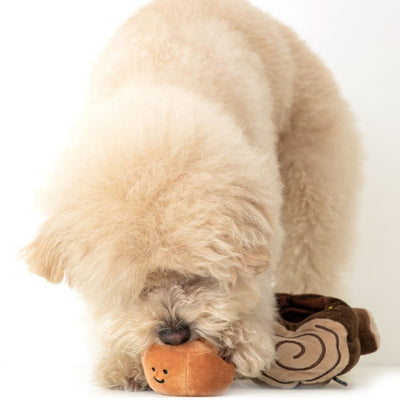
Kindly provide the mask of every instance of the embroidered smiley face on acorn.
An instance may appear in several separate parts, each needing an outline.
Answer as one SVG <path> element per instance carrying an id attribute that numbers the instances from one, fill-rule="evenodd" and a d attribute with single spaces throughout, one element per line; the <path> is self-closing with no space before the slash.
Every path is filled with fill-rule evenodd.
<path id="1" fill-rule="evenodd" d="M 166 383 L 165 382 L 165 378 L 168 373 L 168 369 L 158 370 L 155 369 L 157 368 L 153 367 L 151 368 L 154 373 L 154 375 L 153 377 L 156 382 L 160 384 Z"/>
<path id="2" fill-rule="evenodd" d="M 218 350 L 209 343 L 200 339 L 179 345 L 166 345 L 154 344 L 142 353 L 142 363 L 147 382 L 152 389 L 157 392 L 163 394 L 186 396 L 198 396 L 215 395 L 221 393 L 228 388 L 232 381 L 234 376 L 234 366 L 223 361 L 218 355 Z"/>
<path id="3" fill-rule="evenodd" d="M 164 394 L 168 394 L 172 391 L 174 394 L 177 390 L 179 392 L 183 383 L 182 379 L 184 375 L 185 365 L 185 360 L 181 358 L 181 354 L 179 350 L 179 346 L 153 345 L 151 349 L 147 351 L 141 356 L 146 358 L 146 364 L 144 368 L 146 379 L 150 387 L 157 392 Z"/>

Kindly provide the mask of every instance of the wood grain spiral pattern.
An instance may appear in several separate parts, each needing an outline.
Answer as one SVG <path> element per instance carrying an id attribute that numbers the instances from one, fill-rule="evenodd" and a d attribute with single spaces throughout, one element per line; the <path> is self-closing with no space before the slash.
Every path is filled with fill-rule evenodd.
<path id="1" fill-rule="evenodd" d="M 292 388 L 300 384 L 308 385 L 325 383 L 339 374 L 347 366 L 349 359 L 349 352 L 347 342 L 347 332 L 344 326 L 338 322 L 328 319 L 315 319 L 299 327 L 296 331 L 291 331 L 277 323 L 275 329 L 275 336 L 276 360 L 269 370 L 263 371 L 258 380 L 272 386 Z"/>

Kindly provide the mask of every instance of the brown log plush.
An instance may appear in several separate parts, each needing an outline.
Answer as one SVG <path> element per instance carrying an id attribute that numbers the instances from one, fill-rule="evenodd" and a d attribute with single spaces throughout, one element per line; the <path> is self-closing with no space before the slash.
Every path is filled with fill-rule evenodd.
<path id="1" fill-rule="evenodd" d="M 265 383 L 272 386 L 290 388 L 298 386 L 326 384 L 332 379 L 349 371 L 358 362 L 360 355 L 372 353 L 378 349 L 380 341 L 379 335 L 374 321 L 371 315 L 366 309 L 352 308 L 344 302 L 335 298 L 311 294 L 298 295 L 276 294 L 279 311 L 279 319 L 276 323 L 275 330 L 275 345 L 277 353 L 276 360 L 270 369 L 262 372 L 262 376 L 255 381 Z"/>

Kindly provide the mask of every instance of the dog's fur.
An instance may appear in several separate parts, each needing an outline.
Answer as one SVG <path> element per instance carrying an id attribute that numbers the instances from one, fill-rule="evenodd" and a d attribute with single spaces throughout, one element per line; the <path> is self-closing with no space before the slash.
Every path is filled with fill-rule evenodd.
<path id="1" fill-rule="evenodd" d="M 359 145 L 350 114 L 330 74 L 320 61 L 292 31 L 242 0 L 158 0 L 139 11 L 118 31 L 94 68 L 88 102 L 71 144 L 61 162 L 47 197 L 46 213 L 48 218 L 25 254 L 31 270 L 55 283 L 65 278 L 84 298 L 97 322 L 103 345 L 97 372 L 98 381 L 107 387 L 144 388 L 145 382 L 140 360 L 140 352 L 156 340 L 159 327 L 189 324 L 193 337 L 202 336 L 214 343 L 235 365 L 238 377 L 254 377 L 267 367 L 275 354 L 270 333 L 274 312 L 272 281 L 276 282 L 275 291 L 331 293 L 348 255 L 354 209 L 354 200 L 359 181 Z"/>

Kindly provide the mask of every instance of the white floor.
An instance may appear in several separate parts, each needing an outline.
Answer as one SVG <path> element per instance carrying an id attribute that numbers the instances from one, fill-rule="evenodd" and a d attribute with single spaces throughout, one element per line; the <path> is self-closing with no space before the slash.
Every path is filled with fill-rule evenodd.
<path id="1" fill-rule="evenodd" d="M 0 399 L 10 400 L 19 399 L 42 400 L 49 399 L 56 400 L 65 399 L 72 400 L 146 398 L 170 398 L 151 392 L 136 393 L 102 389 L 95 386 L 90 382 L 90 367 L 84 364 L 67 366 L 61 371 L 57 370 L 60 366 L 43 365 L 29 366 L 20 365 L 10 366 L 2 365 L 0 359 Z M 354 370 L 342 378 L 349 384 L 346 388 L 334 382 L 322 388 L 304 389 L 294 389 L 290 390 L 261 387 L 249 381 L 234 382 L 231 388 L 220 397 L 238 398 L 259 397 L 271 399 L 354 399 L 400 399 L 400 367 L 364 366 L 356 366 Z"/>

